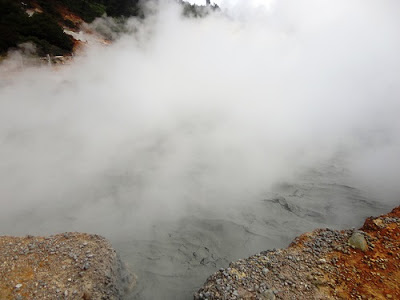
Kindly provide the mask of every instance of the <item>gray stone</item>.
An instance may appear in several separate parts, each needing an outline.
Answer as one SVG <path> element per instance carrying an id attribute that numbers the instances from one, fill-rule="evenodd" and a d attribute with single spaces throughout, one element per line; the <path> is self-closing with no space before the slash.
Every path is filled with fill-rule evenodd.
<path id="1" fill-rule="evenodd" d="M 354 232 L 348 241 L 349 245 L 357 249 L 364 251 L 368 250 L 368 246 L 365 238 L 363 234 L 359 232 Z"/>
<path id="2" fill-rule="evenodd" d="M 266 300 L 275 300 L 276 298 L 275 294 L 274 293 L 271 289 L 266 290 L 261 296 L 261 299 Z"/>

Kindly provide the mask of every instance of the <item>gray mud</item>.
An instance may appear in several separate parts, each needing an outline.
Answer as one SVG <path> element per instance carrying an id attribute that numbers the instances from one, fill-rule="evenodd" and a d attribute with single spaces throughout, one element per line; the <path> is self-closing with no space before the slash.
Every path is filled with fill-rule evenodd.
<path id="1" fill-rule="evenodd" d="M 370 198 L 361 191 L 345 184 L 346 178 L 342 170 L 338 171 L 334 166 L 325 166 L 322 172 L 310 171 L 295 183 L 283 183 L 278 185 L 271 191 L 265 192 L 264 196 L 257 199 L 248 199 L 241 205 L 232 206 L 216 213 L 211 207 L 207 210 L 203 209 L 194 209 L 184 218 L 154 225 L 152 233 L 147 239 L 137 241 L 134 237 L 129 241 L 115 241 L 115 245 L 121 252 L 124 259 L 134 265 L 139 278 L 137 288 L 130 299 L 191 299 L 193 292 L 197 290 L 212 273 L 222 267 L 226 267 L 230 262 L 267 249 L 286 247 L 297 235 L 318 228 L 337 228 L 358 227 L 367 216 L 374 215 L 387 211 L 390 207 Z"/>
<path id="2" fill-rule="evenodd" d="M 389 204 L 382 204 L 376 199 L 352 186 L 345 170 L 337 165 L 328 164 L 301 174 L 292 182 L 283 182 L 258 194 L 249 194 L 249 198 L 242 201 L 235 201 L 228 205 L 229 201 L 201 206 L 197 205 L 189 206 L 177 216 L 171 216 L 147 223 L 146 219 L 129 210 L 129 202 L 125 203 L 114 199 L 114 208 L 103 212 L 98 210 L 99 202 L 95 200 L 86 208 L 93 211 L 93 218 L 81 218 L 79 210 L 84 208 L 63 206 L 51 208 L 51 213 L 39 206 L 23 208 L 1 220 L 2 234 L 46 234 L 65 231 L 85 231 L 101 234 L 110 240 L 122 259 L 137 276 L 137 286 L 128 299 L 191 299 L 194 292 L 199 289 L 208 277 L 221 267 L 226 267 L 230 262 L 268 249 L 285 247 L 299 234 L 318 228 L 338 228 L 358 227 L 366 217 L 382 213 L 390 209 Z M 129 179 L 120 175 L 102 193 L 115 195 L 115 186 L 123 187 L 129 183 Z M 98 199 L 97 195 L 92 195 L 93 199 Z"/>

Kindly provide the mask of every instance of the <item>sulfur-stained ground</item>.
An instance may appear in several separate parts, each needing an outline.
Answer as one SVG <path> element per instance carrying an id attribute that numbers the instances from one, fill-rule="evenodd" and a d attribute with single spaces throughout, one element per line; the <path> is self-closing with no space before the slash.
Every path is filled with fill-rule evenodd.
<path id="1" fill-rule="evenodd" d="M 345 230 L 339 231 L 327 229 L 320 229 L 300 236 L 286 249 L 266 251 L 230 264 L 228 268 L 220 270 L 207 279 L 206 284 L 194 295 L 195 299 L 400 299 L 400 206 L 391 212 L 376 218 L 368 218 L 359 230 Z"/>

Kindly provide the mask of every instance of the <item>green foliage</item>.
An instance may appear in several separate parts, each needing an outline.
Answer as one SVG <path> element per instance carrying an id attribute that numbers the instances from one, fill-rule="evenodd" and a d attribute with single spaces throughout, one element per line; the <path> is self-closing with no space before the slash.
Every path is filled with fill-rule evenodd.
<path id="1" fill-rule="evenodd" d="M 199 17 L 203 17 L 207 15 L 208 13 L 207 8 L 203 6 L 199 6 L 192 4 L 187 3 L 183 4 L 183 15 L 187 17 L 195 17 L 195 18 Z"/>
<path id="2" fill-rule="evenodd" d="M 69 28 L 76 29 L 78 27 L 75 23 L 68 19 L 65 19 L 64 21 L 64 25 Z"/>
<path id="3" fill-rule="evenodd" d="M 40 39 L 48 41 L 51 44 L 56 45 L 60 48 L 68 51 L 72 50 L 73 44 L 72 40 L 65 34 L 63 30 L 51 16 L 47 14 L 35 14 L 29 18 L 28 27 L 22 28 L 21 33 L 24 36 L 35 36 Z"/>
<path id="4" fill-rule="evenodd" d="M 57 7 L 66 7 L 67 9 L 81 17 L 84 21 L 90 23 L 96 18 L 101 16 L 107 13 L 108 16 L 120 17 L 121 16 L 135 16 L 139 14 L 139 8 L 138 4 L 139 0 L 51 0 L 53 1 L 45 0 L 37 0 L 37 2 L 43 9 L 45 11 L 52 15 L 58 15 L 57 11 Z"/>
<path id="5" fill-rule="evenodd" d="M 71 52 L 73 47 L 73 42 L 70 36 L 65 34 L 60 24 L 64 24 L 70 28 L 74 28 L 75 24 L 68 20 L 63 20 L 59 12 L 59 8 L 66 8 L 80 17 L 87 22 L 91 22 L 96 18 L 106 14 L 113 17 L 130 16 L 135 16 L 142 15 L 138 4 L 139 0 L 34 0 L 25 0 L 26 5 L 19 1 L 13 0 L 0 0 L 0 54 L 7 52 L 9 48 L 16 47 L 19 43 L 30 41 L 35 43 L 40 55 L 48 54 L 59 55 Z M 25 9 L 29 7 L 32 8 L 37 3 L 43 11 L 43 13 L 36 13 L 31 17 L 26 14 Z"/>
<path id="6" fill-rule="evenodd" d="M 137 16 L 141 15 L 140 9 L 138 4 L 140 0 L 102 0 L 102 2 L 107 8 L 107 15 L 117 17 L 122 16 Z"/>
<path id="7" fill-rule="evenodd" d="M 102 16 L 106 11 L 106 7 L 102 4 L 97 1 L 81 0 L 66 0 L 62 1 L 53 1 L 53 5 L 55 4 L 60 6 L 64 6 L 74 13 L 81 17 L 84 21 L 88 22 L 92 22 L 96 18 Z M 45 1 L 47 0 L 40 0 Z"/>
<path id="8" fill-rule="evenodd" d="M 0 24 L 0 37 L 1 35 L 0 42 L 0 53 L 5 52 L 10 48 L 16 46 L 17 38 L 18 40 L 18 35 L 16 31 L 3 24 Z"/>
<path id="9" fill-rule="evenodd" d="M 39 52 L 46 52 L 54 55 L 71 52 L 73 47 L 73 42 L 71 38 L 63 32 L 63 30 L 59 25 L 54 17 L 47 13 L 35 14 L 30 18 L 21 7 L 14 0 L 0 0 L 0 10 L 1 14 L 0 21 L 0 53 L 6 52 L 9 48 L 14 47 L 23 42 L 30 41 L 34 42 L 38 47 Z"/>
<path id="10" fill-rule="evenodd" d="M 52 15 L 54 17 L 61 18 L 61 17 L 58 12 L 56 8 L 55 3 L 54 1 L 42 0 L 37 0 L 36 3 L 38 3 L 45 13 Z"/>
<path id="11" fill-rule="evenodd" d="M 183 14 L 185 17 L 189 17 L 200 18 L 207 16 L 211 11 L 216 11 L 220 9 L 219 6 L 215 4 L 206 6 L 202 6 L 194 4 L 191 4 L 187 2 L 179 1 L 183 7 Z"/>

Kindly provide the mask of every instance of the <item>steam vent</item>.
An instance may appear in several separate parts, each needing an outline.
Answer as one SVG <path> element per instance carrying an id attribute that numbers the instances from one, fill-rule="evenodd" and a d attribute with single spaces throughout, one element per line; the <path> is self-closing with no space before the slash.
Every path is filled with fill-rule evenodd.
<path id="1" fill-rule="evenodd" d="M 220 270 L 207 279 L 205 284 L 195 295 L 194 299 L 400 299 L 400 206 L 391 212 L 376 218 L 370 217 L 359 230 L 345 230 L 339 231 L 327 229 L 321 229 L 301 235 L 292 242 L 287 249 L 266 251 L 230 264 L 228 268 Z"/>
<path id="2" fill-rule="evenodd" d="M 79 233 L 65 233 L 47 237 L 14 237 L 4 236 L 0 237 L 0 299 L 120 299 L 135 285 L 135 277 L 127 271 L 108 241 L 101 236 Z"/>

